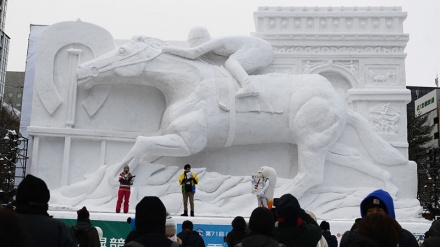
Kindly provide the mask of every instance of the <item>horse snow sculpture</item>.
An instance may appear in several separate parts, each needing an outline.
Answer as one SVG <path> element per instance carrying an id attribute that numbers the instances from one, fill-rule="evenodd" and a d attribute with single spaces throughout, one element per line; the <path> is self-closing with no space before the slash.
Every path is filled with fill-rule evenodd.
<path id="1" fill-rule="evenodd" d="M 133 170 L 140 161 L 152 162 L 162 156 L 189 156 L 197 153 L 208 147 L 223 147 L 227 146 L 266 143 L 289 143 L 296 144 L 298 148 L 298 174 L 288 182 L 288 191 L 299 198 L 310 188 L 323 182 L 324 165 L 327 153 L 340 146 L 336 145 L 347 124 L 353 126 L 371 157 L 380 164 L 395 165 L 407 162 L 400 153 L 374 133 L 365 119 L 358 114 L 347 110 L 343 102 L 327 79 L 319 75 L 304 75 L 270 74 L 252 76 L 253 81 L 261 93 L 258 97 L 235 98 L 236 83 L 231 75 L 221 67 L 207 63 L 202 60 L 191 60 L 160 52 L 166 44 L 160 40 L 139 36 L 117 49 L 80 65 L 77 74 L 78 86 L 88 89 L 98 85 L 114 83 L 152 86 L 162 91 L 166 99 L 167 105 L 161 123 L 160 136 L 139 136 L 134 145 L 122 162 L 107 168 L 109 180 L 113 178 L 123 164 L 129 163 Z M 354 167 L 378 177 L 388 184 L 389 176 L 370 167 Z M 101 181 L 99 187 L 107 182 Z"/>

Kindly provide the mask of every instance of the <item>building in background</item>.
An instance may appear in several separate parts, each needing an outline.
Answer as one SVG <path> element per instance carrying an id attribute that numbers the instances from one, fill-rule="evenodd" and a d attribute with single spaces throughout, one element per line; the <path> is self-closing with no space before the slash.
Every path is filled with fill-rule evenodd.
<path id="1" fill-rule="evenodd" d="M 437 87 L 406 87 L 411 91 L 412 101 L 407 106 L 408 113 L 412 112 L 416 118 L 427 116 L 425 124 L 433 127 L 431 131 L 431 140 L 424 145 L 424 150 L 414 156 L 418 167 L 417 169 L 418 177 L 418 190 L 417 197 L 424 209 L 422 213 L 423 216 L 428 219 L 432 219 L 437 216 L 440 216 L 440 190 L 437 188 L 440 181 L 440 160 L 439 137 L 439 111 L 440 89 Z M 408 126 L 408 128 L 413 128 L 416 126 Z"/>
<path id="2" fill-rule="evenodd" d="M 10 39 L 8 35 L 4 32 L 6 15 L 7 4 L 7 0 L 0 0 L 0 99 L 2 99 L 4 95 L 6 76 L 6 71 L 8 58 L 9 46 L 9 41 Z"/>
<path id="3" fill-rule="evenodd" d="M 434 127 L 432 131 L 432 138 L 431 142 L 427 143 L 426 146 L 428 148 L 439 148 L 439 123 L 438 125 L 439 120 L 438 115 L 439 117 L 438 111 L 439 107 L 438 106 L 440 98 L 440 89 L 436 88 L 432 88 L 430 91 L 422 96 L 419 96 L 415 101 L 414 99 L 414 104 L 412 109 L 407 109 L 414 111 L 415 117 L 419 117 L 428 114 L 427 124 Z"/>
<path id="4" fill-rule="evenodd" d="M 10 105 L 16 109 L 21 112 L 23 93 L 24 82 L 25 76 L 25 72 L 21 72 L 9 71 L 7 72 L 6 73 L 6 79 L 3 100 L 4 102 Z"/>
<path id="5" fill-rule="evenodd" d="M 420 98 L 430 92 L 438 88 L 436 87 L 429 87 L 411 86 L 407 86 L 406 88 L 411 91 L 411 101 L 412 102 L 408 103 L 407 108 L 408 112 L 410 110 L 414 111 L 415 104 L 415 100 L 419 99 Z"/>
<path id="6" fill-rule="evenodd" d="M 439 135 L 438 126 L 438 116 L 437 111 L 433 111 L 433 109 L 427 111 L 428 108 L 424 108 L 425 104 L 418 106 L 419 110 L 417 112 L 416 107 L 417 107 L 416 103 L 421 104 L 427 94 L 431 93 L 440 88 L 434 87 L 428 87 L 410 86 L 406 86 L 411 92 L 411 102 L 407 104 L 407 112 L 411 111 L 414 112 L 415 116 L 421 116 L 425 114 L 425 113 L 429 114 L 427 121 L 428 124 L 437 126 L 433 128 L 432 134 L 433 140 L 425 147 L 438 147 L 438 133 Z"/>

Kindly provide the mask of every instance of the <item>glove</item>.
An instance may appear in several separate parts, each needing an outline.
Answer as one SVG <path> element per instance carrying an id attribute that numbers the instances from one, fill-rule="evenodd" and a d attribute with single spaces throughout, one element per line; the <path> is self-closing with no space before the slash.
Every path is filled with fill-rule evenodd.
<path id="1" fill-rule="evenodd" d="M 260 192 L 259 196 L 261 197 L 265 197 L 265 193 L 263 192 L 264 191 Z"/>

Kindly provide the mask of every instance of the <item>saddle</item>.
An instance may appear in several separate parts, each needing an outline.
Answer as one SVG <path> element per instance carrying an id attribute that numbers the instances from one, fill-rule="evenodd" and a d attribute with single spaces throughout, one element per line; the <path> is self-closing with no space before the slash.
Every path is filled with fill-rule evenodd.
<path id="1" fill-rule="evenodd" d="M 216 71 L 215 82 L 216 83 L 217 95 L 218 104 L 221 109 L 227 112 L 231 111 L 240 112 L 260 112 L 275 113 L 279 114 L 283 113 L 283 108 L 281 104 L 277 104 L 277 102 L 272 102 L 268 99 L 273 99 L 273 97 L 269 97 L 269 93 L 262 90 L 257 96 L 243 97 L 236 97 L 235 93 L 239 90 L 237 80 L 223 67 L 219 67 Z M 260 89 L 257 84 L 256 86 L 259 90 Z M 254 84 L 258 81 L 253 81 Z"/>

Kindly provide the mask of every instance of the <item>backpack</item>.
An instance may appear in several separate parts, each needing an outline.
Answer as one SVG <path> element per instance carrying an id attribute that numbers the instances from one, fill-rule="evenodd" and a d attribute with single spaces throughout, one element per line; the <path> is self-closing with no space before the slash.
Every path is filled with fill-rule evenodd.
<path id="1" fill-rule="evenodd" d="M 86 229 L 80 229 L 75 225 L 76 226 L 72 226 L 72 228 L 74 232 L 75 238 L 79 247 L 85 247 L 89 246 L 89 232 L 95 227 L 91 226 L 90 226 Z"/>

